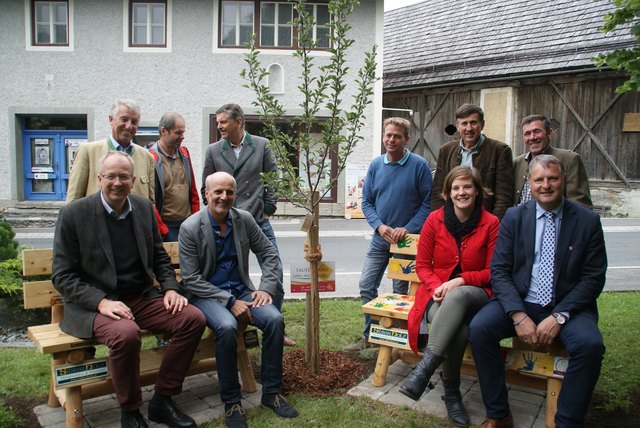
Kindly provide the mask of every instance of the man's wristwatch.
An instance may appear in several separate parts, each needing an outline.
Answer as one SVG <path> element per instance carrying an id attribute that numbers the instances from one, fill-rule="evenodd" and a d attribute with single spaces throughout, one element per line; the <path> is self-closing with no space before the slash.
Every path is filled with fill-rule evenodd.
<path id="1" fill-rule="evenodd" d="M 567 317 L 561 313 L 557 312 L 556 312 L 552 314 L 558 324 L 562 326 L 563 325 L 566 323 L 567 319 Z"/>

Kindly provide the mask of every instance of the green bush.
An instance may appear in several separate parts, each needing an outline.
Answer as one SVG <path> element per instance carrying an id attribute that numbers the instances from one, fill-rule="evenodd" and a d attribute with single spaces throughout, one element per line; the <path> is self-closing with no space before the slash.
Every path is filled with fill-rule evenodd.
<path id="1" fill-rule="evenodd" d="M 13 239 L 15 237 L 15 233 L 12 229 L 11 225 L 4 219 L 4 217 L 0 212 L 0 262 L 9 259 L 15 259 L 18 255 L 18 247 L 19 243 Z"/>
<path id="2" fill-rule="evenodd" d="M 0 262 L 0 296 L 9 297 L 13 299 L 20 299 L 22 295 L 22 260 L 15 258 L 13 259 L 7 260 Z"/>

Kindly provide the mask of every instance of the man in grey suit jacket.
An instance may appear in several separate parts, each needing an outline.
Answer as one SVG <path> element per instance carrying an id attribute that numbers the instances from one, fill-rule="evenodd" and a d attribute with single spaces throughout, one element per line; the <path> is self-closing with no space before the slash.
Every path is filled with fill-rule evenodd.
<path id="1" fill-rule="evenodd" d="M 267 139 L 250 134 L 244 130 L 245 120 L 242 108 L 236 104 L 225 104 L 216 111 L 217 128 L 221 135 L 222 139 L 210 145 L 205 153 L 205 157 L 201 191 L 204 205 L 208 204 L 205 194 L 205 181 L 208 176 L 219 171 L 227 172 L 235 178 L 237 185 L 237 192 L 234 206 L 247 211 L 251 213 L 261 229 L 274 246 L 278 250 L 276 239 L 269 217 L 274 214 L 277 208 L 277 201 L 272 190 L 265 187 L 260 174 L 266 172 L 278 172 L 274 157 L 269 148 Z M 281 312 L 284 298 L 284 288 L 280 286 L 273 297 L 274 304 Z M 294 346 L 295 342 L 285 335 L 285 346 Z M 278 266 L 281 284 L 283 281 L 282 262 Z M 263 260 L 258 256 L 258 262 L 262 266 Z"/>
<path id="2" fill-rule="evenodd" d="M 122 427 L 143 427 L 148 426 L 138 410 L 143 403 L 140 385 L 140 329 L 149 329 L 172 334 L 172 340 L 165 352 L 155 385 L 155 394 L 149 403 L 149 419 L 172 426 L 195 427 L 195 422 L 175 406 L 170 397 L 181 392 L 183 382 L 205 327 L 205 320 L 202 313 L 177 292 L 179 288 L 170 260 L 164 248 L 158 229 L 154 208 L 149 199 L 129 194 L 135 180 L 133 160 L 124 152 L 110 151 L 102 157 L 99 176 L 101 191 L 71 203 L 60 210 L 55 233 L 53 256 L 53 285 L 64 297 L 65 315 L 60 327 L 67 333 L 81 338 L 92 339 L 110 347 L 108 363 L 115 393 L 122 411 L 121 420 Z M 154 287 L 154 278 L 158 281 L 160 288 Z"/>
<path id="3" fill-rule="evenodd" d="M 272 303 L 273 297 L 281 283 L 277 268 L 279 261 L 278 252 L 262 231 L 250 213 L 233 207 L 236 195 L 236 183 L 234 178 L 226 172 L 217 172 L 207 177 L 205 182 L 208 205 L 185 220 L 181 226 L 179 236 L 179 250 L 184 286 L 190 296 L 191 303 L 201 309 L 215 334 L 217 368 L 222 400 L 225 404 L 225 422 L 228 427 L 245 427 L 246 422 L 241 403 L 241 394 L 237 371 L 236 340 L 239 322 L 257 326 L 263 333 L 261 374 L 262 388 L 262 405 L 273 410 L 278 415 L 287 418 L 297 417 L 298 413 L 286 403 L 281 394 L 284 326 L 283 316 Z M 263 260 L 260 288 L 256 289 L 249 276 L 249 251 L 253 252 Z"/>

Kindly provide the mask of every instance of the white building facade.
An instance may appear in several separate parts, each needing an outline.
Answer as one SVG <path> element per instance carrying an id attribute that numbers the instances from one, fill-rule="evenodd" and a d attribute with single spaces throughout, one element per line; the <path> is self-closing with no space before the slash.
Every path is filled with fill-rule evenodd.
<path id="1" fill-rule="evenodd" d="M 199 187 L 204 153 L 209 144 L 217 140 L 214 111 L 221 105 L 232 102 L 241 105 L 247 116 L 247 130 L 258 129 L 260 124 L 253 104 L 254 96 L 239 74 L 246 66 L 244 59 L 247 30 L 253 32 L 260 44 L 260 60 L 271 72 L 269 83 L 273 94 L 282 102 L 291 116 L 299 112 L 300 96 L 297 89 L 300 72 L 298 60 L 292 57 L 295 34 L 287 24 L 292 5 L 286 1 L 170 0 L 145 1 L 123 0 L 72 0 L 60 1 L 4 0 L 0 5 L 0 89 L 0 202 L 51 200 L 64 201 L 71 157 L 78 144 L 108 137 L 111 131 L 108 119 L 113 102 L 120 97 L 134 99 L 141 105 L 141 121 L 137 143 L 144 144 L 156 140 L 158 120 L 165 111 L 176 111 L 184 116 L 187 128 L 184 144 L 190 151 Z M 356 39 L 347 56 L 352 82 L 364 59 L 364 53 L 377 43 L 379 47 L 378 64 L 382 63 L 383 0 L 362 0 L 350 18 L 350 37 Z M 375 87 L 374 101 L 366 111 L 367 122 L 362 134 L 364 139 L 349 160 L 352 164 L 368 165 L 372 157 L 380 153 L 382 84 L 380 80 Z M 324 215 L 344 214 L 345 185 L 343 176 L 321 210 Z M 323 39 L 323 20 L 328 16 L 327 1 L 308 1 L 319 24 L 314 28 L 319 44 Z M 328 61 L 328 51 L 320 49 L 313 54 L 318 65 Z M 294 208 L 282 202 L 277 214 L 298 214 Z M 342 97 L 345 105 L 350 105 L 352 92 Z"/>

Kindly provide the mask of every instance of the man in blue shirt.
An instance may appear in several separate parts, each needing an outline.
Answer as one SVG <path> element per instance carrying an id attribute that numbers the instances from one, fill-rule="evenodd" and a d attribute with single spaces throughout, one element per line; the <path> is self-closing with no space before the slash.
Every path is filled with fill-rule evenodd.
<path id="1" fill-rule="evenodd" d="M 428 162 L 423 158 L 410 152 L 406 147 L 409 140 L 410 124 L 408 120 L 397 117 L 385 119 L 383 141 L 386 153 L 375 158 L 370 164 L 363 187 L 362 210 L 367 221 L 375 232 L 366 254 L 359 285 L 362 304 L 375 299 L 390 256 L 390 245 L 403 239 L 407 233 L 419 233 L 429 213 L 431 196 L 432 178 Z M 371 320 L 370 315 L 365 314 L 365 318 L 363 336 L 345 350 L 358 350 L 371 346 L 368 341 Z M 407 294 L 409 285 L 405 282 L 393 280 L 393 293 Z"/>
<path id="2" fill-rule="evenodd" d="M 262 390 L 261 405 L 272 410 L 281 417 L 292 418 L 298 416 L 298 412 L 287 404 L 281 393 L 284 326 L 283 316 L 273 304 L 273 297 L 281 284 L 278 253 L 250 213 L 233 207 L 236 195 L 236 180 L 227 172 L 216 172 L 205 179 L 207 206 L 185 220 L 181 226 L 179 236 L 179 249 L 182 275 L 191 303 L 204 313 L 208 325 L 215 333 L 215 349 L 222 401 L 225 403 L 225 422 L 228 427 L 247 427 L 241 403 L 241 391 L 238 379 L 236 341 L 239 323 L 256 325 L 263 332 L 261 372 Z M 262 258 L 260 288 L 255 288 L 249 276 L 249 251 Z"/>

